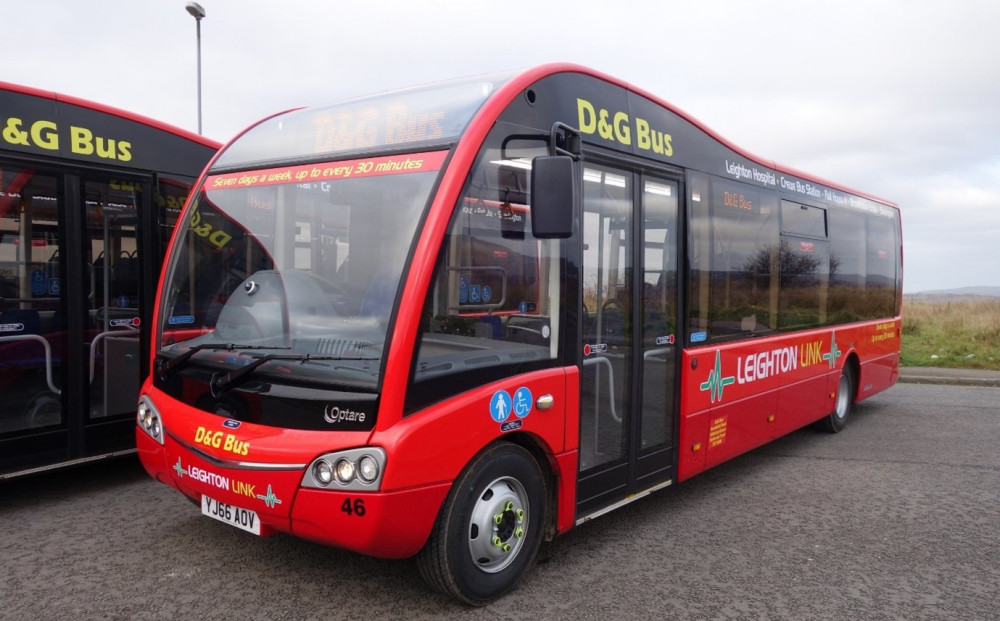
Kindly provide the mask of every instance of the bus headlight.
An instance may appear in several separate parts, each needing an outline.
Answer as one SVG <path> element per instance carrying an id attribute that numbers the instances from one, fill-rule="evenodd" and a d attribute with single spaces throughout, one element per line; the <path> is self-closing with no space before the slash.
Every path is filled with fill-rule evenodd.
<path id="1" fill-rule="evenodd" d="M 359 478 L 363 481 L 369 483 L 374 481 L 380 476 L 380 471 L 378 463 L 374 458 L 369 455 L 365 455 L 359 460 L 357 470 Z"/>
<path id="2" fill-rule="evenodd" d="M 346 458 L 340 458 L 336 464 L 336 473 L 338 482 L 344 484 L 348 484 L 354 480 L 355 468 L 354 463 Z"/>
<path id="3" fill-rule="evenodd" d="M 329 485 L 333 479 L 333 470 L 329 462 L 321 459 L 314 462 L 312 466 L 312 474 L 315 480 L 320 484 L 324 486 Z"/>
<path id="4" fill-rule="evenodd" d="M 305 487 L 324 489 L 370 491 L 378 491 L 385 468 L 386 458 L 385 451 L 379 447 L 365 447 L 324 454 L 314 459 L 307 469 L 302 484 Z"/>
<path id="5" fill-rule="evenodd" d="M 143 395 L 140 399 L 137 409 L 137 425 L 151 437 L 160 444 L 164 444 L 162 421 L 158 411 L 147 396 Z"/>

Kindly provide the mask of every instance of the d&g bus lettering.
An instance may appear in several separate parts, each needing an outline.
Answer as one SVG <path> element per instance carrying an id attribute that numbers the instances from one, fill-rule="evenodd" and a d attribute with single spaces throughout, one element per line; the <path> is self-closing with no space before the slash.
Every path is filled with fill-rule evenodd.
<path id="1" fill-rule="evenodd" d="M 444 134 L 441 122 L 445 117 L 445 113 L 441 111 L 417 113 L 411 113 L 403 103 L 380 108 L 370 107 L 353 114 L 347 111 L 336 114 L 319 114 L 314 119 L 315 135 L 314 148 L 316 153 L 375 147 L 380 142 L 379 138 L 380 128 L 383 136 L 383 143 L 389 145 L 441 138 Z"/>
<path id="2" fill-rule="evenodd" d="M 578 127 L 582 133 L 590 135 L 596 134 L 606 140 L 610 140 L 626 146 L 632 146 L 633 129 L 629 115 L 623 111 L 612 112 L 602 108 L 598 109 L 589 101 L 578 97 L 577 101 L 578 119 Z M 653 128 L 648 120 L 636 116 L 634 127 L 637 149 L 669 157 L 673 156 L 672 135 Z"/>
<path id="3" fill-rule="evenodd" d="M 196 431 L 194 438 L 195 443 L 223 450 L 237 455 L 244 456 L 248 455 L 250 447 L 250 441 L 240 441 L 236 436 L 220 431 L 210 431 L 203 427 L 199 426 Z"/>
<path id="4" fill-rule="evenodd" d="M 0 135 L 5 142 L 11 145 L 30 147 L 57 152 L 60 148 L 59 126 L 55 122 L 43 119 L 37 120 L 26 126 L 26 122 L 22 118 L 10 117 L 5 120 L 4 128 Z M 132 144 L 128 141 L 95 135 L 93 131 L 87 128 L 73 125 L 69 127 L 68 139 L 71 153 L 86 156 L 96 155 L 99 159 L 126 162 L 132 161 Z"/>
<path id="5" fill-rule="evenodd" d="M 95 154 L 102 159 L 109 159 L 127 162 L 132 159 L 131 144 L 128 142 L 96 136 L 86 128 L 70 126 L 71 150 L 74 154 L 89 155 Z"/>
<path id="6" fill-rule="evenodd" d="M 191 213 L 191 230 L 200 237 L 205 238 L 213 245 L 221 249 L 232 240 L 232 236 L 224 231 L 216 229 L 209 223 L 205 222 L 203 224 L 199 210 L 195 207 Z"/>
<path id="7" fill-rule="evenodd" d="M 440 138 L 444 134 L 440 122 L 444 117 L 444 112 L 437 112 L 414 114 L 409 114 L 404 105 L 394 109 L 390 110 L 386 122 L 386 144 L 395 144 Z"/>
<path id="8" fill-rule="evenodd" d="M 605 109 L 596 109 L 592 103 L 586 100 L 577 98 L 579 130 L 583 133 L 592 135 L 596 132 L 601 138 L 618 142 L 623 145 L 631 145 L 631 133 L 628 114 L 622 111 L 615 112 L 611 121 L 609 123 L 610 112 Z"/>

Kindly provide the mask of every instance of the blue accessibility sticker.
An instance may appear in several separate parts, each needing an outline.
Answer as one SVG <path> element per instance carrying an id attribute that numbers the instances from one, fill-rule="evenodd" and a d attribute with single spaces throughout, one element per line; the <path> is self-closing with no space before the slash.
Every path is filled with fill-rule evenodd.
<path id="1" fill-rule="evenodd" d="M 494 421 L 498 423 L 502 423 L 510 416 L 512 409 L 512 401 L 510 396 L 505 390 L 497 390 L 491 398 L 489 407 L 491 416 Z"/>
<path id="2" fill-rule="evenodd" d="M 529 415 L 533 407 L 532 392 L 526 387 L 520 387 L 515 392 L 513 396 L 513 403 L 512 405 L 514 413 L 518 418 L 524 418 Z"/>

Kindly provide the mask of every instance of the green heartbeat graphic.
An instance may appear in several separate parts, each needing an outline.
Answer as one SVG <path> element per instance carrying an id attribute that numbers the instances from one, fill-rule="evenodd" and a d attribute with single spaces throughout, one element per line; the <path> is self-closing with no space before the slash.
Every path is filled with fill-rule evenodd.
<path id="1" fill-rule="evenodd" d="M 716 352 L 715 366 L 709 374 L 708 380 L 700 385 L 701 391 L 711 390 L 711 403 L 722 400 L 724 388 L 729 385 L 735 383 L 736 380 L 734 376 L 722 377 L 721 364 L 721 354 L 719 349 Z"/>
<path id="2" fill-rule="evenodd" d="M 836 360 L 842 353 L 836 342 L 836 336 L 834 331 L 831 338 L 831 352 L 823 354 L 823 359 L 828 361 L 830 370 L 836 368 Z"/>
<path id="3" fill-rule="evenodd" d="M 179 457 L 176 464 L 173 468 L 177 473 L 178 477 L 182 478 L 187 473 L 183 468 L 180 457 Z"/>
<path id="4" fill-rule="evenodd" d="M 256 498 L 263 500 L 265 504 L 268 508 L 273 508 L 277 505 L 282 503 L 282 501 L 276 497 L 276 496 L 273 492 L 272 487 L 269 483 L 266 495 L 262 495 L 258 494 Z"/>

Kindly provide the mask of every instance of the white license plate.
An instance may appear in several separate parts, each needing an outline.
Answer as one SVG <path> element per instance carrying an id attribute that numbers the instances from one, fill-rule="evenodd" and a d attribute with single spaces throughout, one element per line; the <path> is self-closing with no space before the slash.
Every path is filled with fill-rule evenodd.
<path id="1" fill-rule="evenodd" d="M 257 535 L 261 535 L 261 525 L 259 517 L 255 511 L 223 503 L 206 495 L 202 495 L 201 502 L 202 514 L 235 527 Z"/>

